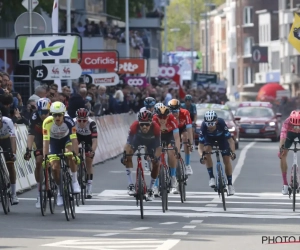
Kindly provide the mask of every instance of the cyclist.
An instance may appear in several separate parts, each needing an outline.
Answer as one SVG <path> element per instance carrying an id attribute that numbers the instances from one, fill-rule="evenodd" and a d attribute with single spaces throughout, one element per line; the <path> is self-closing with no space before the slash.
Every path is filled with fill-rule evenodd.
<path id="1" fill-rule="evenodd" d="M 235 151 L 235 143 L 231 136 L 231 134 L 228 130 L 227 126 L 225 122 L 222 118 L 218 118 L 215 111 L 206 111 L 204 117 L 204 121 L 201 126 L 200 131 L 199 144 L 198 151 L 201 158 L 199 162 L 206 165 L 210 180 L 209 181 L 209 186 L 213 188 L 215 187 L 215 180 L 213 172 L 213 164 L 211 154 L 207 154 L 203 159 L 203 152 L 212 152 L 212 146 L 217 142 L 219 147 L 222 152 L 223 160 L 225 167 L 225 171 L 227 176 L 228 186 L 228 195 L 234 195 L 235 191 L 232 182 L 232 167 L 230 159 L 234 160 L 236 158 Z"/>
<path id="2" fill-rule="evenodd" d="M 193 148 L 193 139 L 192 122 L 190 118 L 190 114 L 188 110 L 180 108 L 180 101 L 176 99 L 173 99 L 168 102 L 168 106 L 178 122 L 179 132 L 180 137 L 184 143 L 185 142 L 190 141 L 190 145 L 185 144 L 184 148 L 185 152 L 185 156 L 186 174 L 188 175 L 192 175 L 193 173 L 190 163 L 190 152 L 192 152 Z"/>
<path id="3" fill-rule="evenodd" d="M 194 125 L 197 119 L 197 109 L 195 104 L 193 102 L 192 104 L 192 99 L 193 99 L 191 95 L 186 95 L 185 98 L 185 102 L 181 104 L 181 107 L 184 109 L 188 110 L 190 114 L 190 117 L 193 123 Z"/>
<path id="4" fill-rule="evenodd" d="M 89 119 L 89 114 L 90 114 L 88 110 L 84 108 L 81 108 L 76 111 L 76 118 L 74 118 L 75 125 L 77 133 L 78 143 L 85 142 L 85 148 L 86 158 L 87 178 L 88 181 L 87 186 L 87 198 L 90 199 L 92 198 L 92 191 L 93 173 L 93 169 L 92 165 L 94 156 L 98 145 L 97 137 L 98 135 L 96 123 L 90 117 Z"/>
<path id="5" fill-rule="evenodd" d="M 287 196 L 288 192 L 287 170 L 288 169 L 287 162 L 287 160 L 288 150 L 282 149 L 282 147 L 286 148 L 290 148 L 292 145 L 296 137 L 300 140 L 300 112 L 299 110 L 295 110 L 290 113 L 290 115 L 284 122 L 281 129 L 280 140 L 280 144 L 279 151 L 278 155 L 280 159 L 280 164 L 282 173 L 283 183 L 282 194 Z"/>
<path id="6" fill-rule="evenodd" d="M 161 133 L 161 140 L 165 142 L 169 146 L 171 146 L 171 142 L 175 140 L 175 145 L 179 151 L 180 147 L 180 139 L 179 134 L 178 123 L 175 117 L 170 112 L 169 108 L 164 105 L 159 108 L 157 108 L 157 113 L 158 114 L 154 115 L 153 121 L 160 125 Z M 178 184 L 176 176 L 177 156 L 176 156 L 174 151 L 172 150 L 173 151 L 168 151 L 168 163 L 170 168 L 171 182 L 171 192 L 175 194 L 178 194 Z M 156 181 L 155 190 L 155 196 L 157 196 L 158 192 L 157 187 L 157 183 Z"/>
<path id="7" fill-rule="evenodd" d="M 128 138 L 124 150 L 128 154 L 133 154 L 136 150 L 138 146 L 143 145 L 147 147 L 148 152 L 154 152 L 154 156 L 152 160 L 151 182 L 148 191 L 147 201 L 151 201 L 153 197 L 153 191 L 152 189 L 159 172 L 160 157 L 161 153 L 160 139 L 161 135 L 159 125 L 153 121 L 153 116 L 151 112 L 147 110 L 138 113 L 138 121 L 133 122 L 130 128 Z M 128 188 L 128 195 L 135 195 L 135 189 L 132 178 L 131 174 L 131 170 L 133 167 L 132 157 L 127 157 L 127 159 L 121 159 L 122 164 L 126 166 L 126 173 L 128 180 L 129 185 Z"/>
<path id="8" fill-rule="evenodd" d="M 36 102 L 37 107 L 37 111 L 34 112 L 30 118 L 28 133 L 26 153 L 24 155 L 24 159 L 28 161 L 31 157 L 31 153 L 30 150 L 32 149 L 33 143 L 35 143 L 36 149 L 34 153 L 36 163 L 35 174 L 35 178 L 37 183 L 38 189 L 38 193 L 37 200 L 36 205 L 35 203 L 36 208 L 40 208 L 40 197 L 39 192 L 40 174 L 42 166 L 43 158 L 43 134 L 42 129 L 43 121 L 48 117 L 50 109 L 51 103 L 50 99 L 46 98 L 41 98 Z"/>
<path id="9" fill-rule="evenodd" d="M 13 123 L 11 119 L 5 116 L 2 116 L 2 112 L 0 110 L 0 146 L 3 150 L 4 151 L 10 151 L 10 153 L 4 153 L 4 156 L 7 167 L 9 173 L 10 179 L 12 198 L 12 205 L 16 205 L 20 202 L 16 194 L 16 173 L 14 165 L 14 163 L 16 159 L 16 145 L 15 128 Z"/>
<path id="10" fill-rule="evenodd" d="M 62 150 L 66 149 L 67 153 L 73 151 L 78 156 L 78 145 L 75 124 L 71 117 L 65 115 L 66 109 L 65 105 L 58 101 L 51 104 L 50 111 L 51 115 L 46 118 L 43 123 L 43 153 L 45 158 L 49 153 L 49 145 L 51 154 L 57 154 L 62 153 Z M 54 178 L 58 187 L 57 206 L 63 206 L 63 199 L 60 193 L 60 162 L 59 158 L 53 158 L 49 160 L 53 170 Z M 73 157 L 69 157 L 69 165 L 71 169 L 72 175 L 73 193 L 80 193 L 81 189 L 77 177 L 77 165 L 75 161 L 78 161 L 78 157 L 76 156 L 74 161 Z"/>

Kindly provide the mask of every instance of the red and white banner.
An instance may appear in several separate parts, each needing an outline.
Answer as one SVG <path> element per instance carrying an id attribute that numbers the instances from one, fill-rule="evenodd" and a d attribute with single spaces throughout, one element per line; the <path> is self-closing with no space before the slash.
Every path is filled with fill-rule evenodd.
<path id="1" fill-rule="evenodd" d="M 146 72 L 147 64 L 146 66 L 146 61 L 145 59 L 137 58 L 120 58 L 119 61 L 119 70 L 118 67 L 114 70 L 117 71 L 118 71 L 119 74 L 145 74 Z"/>
<path id="2" fill-rule="evenodd" d="M 83 52 L 82 55 L 81 68 L 84 69 L 104 69 L 108 71 L 106 72 L 114 72 L 117 64 L 118 63 L 118 59 L 117 52 L 113 51 L 107 51 L 103 52 Z"/>
<path id="3" fill-rule="evenodd" d="M 109 86 L 113 86 L 119 84 L 120 80 L 118 75 L 115 73 L 104 73 L 102 74 L 93 74 L 89 75 L 92 77 L 94 85 Z"/>

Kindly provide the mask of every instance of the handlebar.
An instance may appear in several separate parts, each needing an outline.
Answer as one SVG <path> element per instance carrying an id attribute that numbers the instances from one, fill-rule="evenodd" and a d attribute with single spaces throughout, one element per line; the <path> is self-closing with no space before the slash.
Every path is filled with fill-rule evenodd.
<path id="1" fill-rule="evenodd" d="M 147 147 L 144 146 L 138 146 L 137 151 L 139 152 L 132 154 L 126 154 L 126 151 L 123 152 L 123 158 L 126 158 L 128 156 L 139 156 L 137 157 L 144 156 L 150 156 L 150 158 L 154 156 L 154 152 L 150 153 L 141 153 L 140 151 L 145 148 Z"/>
<path id="2" fill-rule="evenodd" d="M 46 159 L 52 158 L 53 157 L 57 157 L 61 158 L 65 156 L 67 157 L 70 156 L 75 156 L 77 155 L 73 152 L 64 152 L 66 153 L 52 154 L 46 155 Z"/>

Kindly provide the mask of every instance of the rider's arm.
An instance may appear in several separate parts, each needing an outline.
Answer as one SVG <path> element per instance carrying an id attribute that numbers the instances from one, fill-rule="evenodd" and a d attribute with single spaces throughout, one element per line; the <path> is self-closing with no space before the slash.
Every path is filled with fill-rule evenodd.
<path id="1" fill-rule="evenodd" d="M 130 127 L 128 134 L 126 146 L 125 144 L 125 149 L 126 147 L 127 144 L 132 145 L 134 137 L 134 136 L 137 132 L 139 122 L 138 121 L 134 121 Z"/>
<path id="2" fill-rule="evenodd" d="M 206 126 L 204 122 L 203 122 L 200 129 L 199 135 L 199 139 L 198 152 L 200 156 L 201 158 L 204 150 L 205 135 L 206 133 Z"/>
<path id="3" fill-rule="evenodd" d="M 197 110 L 196 105 L 192 104 L 193 106 L 193 110 L 194 118 L 193 122 L 194 121 L 195 124 L 197 120 Z"/>
<path id="4" fill-rule="evenodd" d="M 191 120 L 189 111 L 187 111 L 186 113 L 185 111 L 186 127 L 188 135 L 188 139 L 189 139 L 191 145 L 193 145 L 193 137 L 192 122 Z"/>
<path id="5" fill-rule="evenodd" d="M 224 132 L 224 136 L 227 140 L 229 144 L 231 152 L 234 153 L 235 153 L 235 143 L 231 135 L 231 133 L 230 133 L 226 124 L 224 120 L 223 122 L 222 120 Z"/>
<path id="6" fill-rule="evenodd" d="M 27 148 L 31 150 L 32 149 L 33 141 L 34 143 L 35 133 L 35 123 L 31 120 L 33 119 L 30 119 L 30 123 L 28 129 L 27 147 Z"/>
<path id="7" fill-rule="evenodd" d="M 97 136 L 98 138 L 97 126 L 95 122 L 93 120 L 90 124 L 90 128 L 92 139 L 92 151 L 95 152 L 95 149 L 96 151 L 98 145 L 98 141 Z"/>
<path id="8" fill-rule="evenodd" d="M 160 157 L 161 153 L 161 135 L 160 126 L 156 123 L 155 122 L 153 123 L 154 129 L 155 143 L 154 143 L 156 151 L 155 149 L 155 157 Z"/>
<path id="9" fill-rule="evenodd" d="M 9 128 L 10 140 L 12 149 L 11 147 L 11 149 L 14 155 L 15 153 L 16 155 L 16 143 L 15 132 L 15 128 L 13 123 L 11 119 L 8 119 L 7 122 Z"/>
<path id="10" fill-rule="evenodd" d="M 43 122 L 43 127 L 42 125 L 43 131 L 43 151 L 44 157 L 49 154 L 50 135 L 51 128 L 53 124 L 53 118 L 52 116 L 48 116 Z"/>
<path id="11" fill-rule="evenodd" d="M 179 132 L 178 123 L 175 117 L 171 114 L 169 116 L 170 121 L 169 121 L 172 127 L 174 139 L 175 141 L 175 145 L 179 151 L 180 149 L 180 139 Z"/>
<path id="12" fill-rule="evenodd" d="M 289 121 L 288 117 L 284 122 L 281 129 L 280 138 L 280 143 L 279 148 L 281 148 L 284 144 L 286 140 L 288 129 Z"/>

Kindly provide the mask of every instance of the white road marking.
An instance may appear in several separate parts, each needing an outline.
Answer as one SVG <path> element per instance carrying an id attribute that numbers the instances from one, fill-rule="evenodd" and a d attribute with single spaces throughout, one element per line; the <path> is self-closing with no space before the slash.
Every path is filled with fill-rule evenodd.
<path id="1" fill-rule="evenodd" d="M 150 229 L 153 227 L 137 227 L 139 228 L 134 228 L 130 230 L 138 231 Z"/>
<path id="2" fill-rule="evenodd" d="M 194 224 L 199 224 L 203 222 L 203 220 L 193 220 L 189 223 Z"/>
<path id="3" fill-rule="evenodd" d="M 207 204 L 206 207 L 217 207 L 219 205 L 217 204 Z"/>
<path id="4" fill-rule="evenodd" d="M 163 225 L 169 225 L 179 223 L 177 222 L 166 222 L 162 223 L 159 224 Z"/>
<path id="5" fill-rule="evenodd" d="M 173 235 L 187 235 L 189 233 L 187 232 L 174 232 Z"/>
<path id="6" fill-rule="evenodd" d="M 106 237 L 109 236 L 117 235 L 120 233 L 105 233 L 101 234 L 97 234 L 93 236 L 96 236 Z"/>
<path id="7" fill-rule="evenodd" d="M 256 142 L 252 142 L 248 144 L 241 150 L 240 155 L 238 159 L 238 161 L 234 169 L 232 176 L 232 182 L 234 185 L 234 183 L 240 174 L 242 168 L 244 164 L 246 158 L 246 154 L 248 150 L 256 144 Z"/>
<path id="8" fill-rule="evenodd" d="M 185 229 L 193 229 L 197 227 L 195 226 L 187 225 L 181 228 Z"/>

